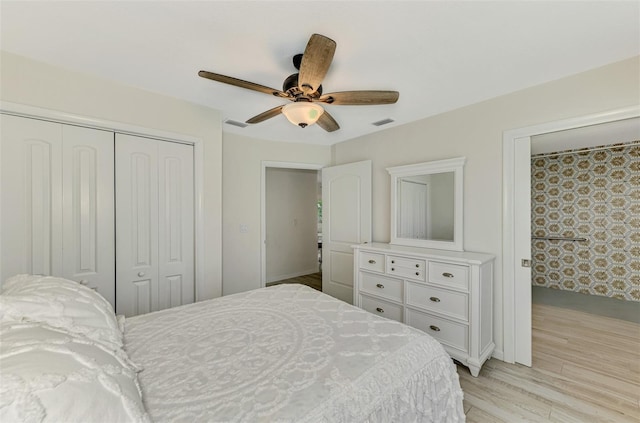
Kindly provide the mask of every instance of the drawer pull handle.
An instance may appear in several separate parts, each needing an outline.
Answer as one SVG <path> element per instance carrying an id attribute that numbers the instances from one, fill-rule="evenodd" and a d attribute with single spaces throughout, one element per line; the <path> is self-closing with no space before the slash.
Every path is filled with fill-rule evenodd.
<path id="1" fill-rule="evenodd" d="M 442 274 L 444 277 L 450 278 L 453 278 L 454 276 L 453 274 L 446 272 Z"/>
<path id="2" fill-rule="evenodd" d="M 395 264 L 395 260 L 391 260 L 391 263 L 394 264 Z"/>
<path id="3" fill-rule="evenodd" d="M 435 302 L 440 302 L 441 300 L 437 297 L 432 297 L 434 296 L 430 297 L 430 301 Z"/>
<path id="4" fill-rule="evenodd" d="M 395 271 L 395 268 L 391 268 L 391 271 Z"/>
<path id="5" fill-rule="evenodd" d="M 430 329 L 434 331 L 439 332 L 440 330 L 440 328 L 434 325 L 430 325 Z"/>
<path id="6" fill-rule="evenodd" d="M 376 262 L 376 261 L 372 259 L 367 262 L 370 264 L 375 264 Z"/>
<path id="7" fill-rule="evenodd" d="M 415 267 L 418 268 L 420 267 L 419 264 L 416 264 Z"/>
<path id="8" fill-rule="evenodd" d="M 421 274 L 418 272 L 415 273 L 417 277 L 418 276 Z"/>
<path id="9" fill-rule="evenodd" d="M 384 285 L 379 283 L 375 286 L 377 286 L 377 288 L 384 289 Z"/>
<path id="10" fill-rule="evenodd" d="M 376 311 L 379 313 L 384 313 L 384 310 L 382 308 L 378 307 L 377 306 Z"/>

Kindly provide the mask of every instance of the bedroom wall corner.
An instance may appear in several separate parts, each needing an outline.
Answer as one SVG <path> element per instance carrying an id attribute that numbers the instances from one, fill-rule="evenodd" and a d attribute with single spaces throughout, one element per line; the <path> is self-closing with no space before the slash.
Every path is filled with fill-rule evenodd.
<path id="1" fill-rule="evenodd" d="M 204 233 L 204 281 L 196 290 L 199 300 L 217 297 L 222 294 L 222 126 L 220 112 L 207 107 L 113 82 L 109 80 L 69 70 L 33 60 L 4 51 L 0 51 L 0 100 L 90 118 L 114 122 L 190 136 L 202 140 L 204 153 L 203 186 L 202 210 Z"/>
<path id="2" fill-rule="evenodd" d="M 399 126 L 333 145 L 331 151 L 333 165 L 369 159 L 373 164 L 372 233 L 374 242 L 388 242 L 390 238 L 389 228 L 390 210 L 390 188 L 387 167 L 465 156 L 467 160 L 464 185 L 464 250 L 492 253 L 496 256 L 494 272 L 494 328 L 496 348 L 494 357 L 503 358 L 503 340 L 502 217 L 502 143 L 504 131 L 552 121 L 593 114 L 636 105 L 640 96 L 640 55 L 619 62 L 508 94 L 408 124 Z"/>
<path id="3" fill-rule="evenodd" d="M 331 161 L 331 148 L 327 146 L 261 140 L 230 133 L 224 133 L 223 142 L 223 270 L 223 296 L 259 288 L 261 284 L 261 193 L 262 161 L 288 162 L 323 165 L 329 165 Z"/>

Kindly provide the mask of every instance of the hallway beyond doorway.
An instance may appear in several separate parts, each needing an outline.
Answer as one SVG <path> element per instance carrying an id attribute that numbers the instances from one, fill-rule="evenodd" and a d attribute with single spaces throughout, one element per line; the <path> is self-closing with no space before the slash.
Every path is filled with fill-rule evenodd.
<path id="1" fill-rule="evenodd" d="M 267 287 L 275 285 L 284 284 L 292 284 L 296 283 L 308 286 L 322 292 L 322 273 L 318 272 L 293 278 L 272 282 L 266 284 Z"/>

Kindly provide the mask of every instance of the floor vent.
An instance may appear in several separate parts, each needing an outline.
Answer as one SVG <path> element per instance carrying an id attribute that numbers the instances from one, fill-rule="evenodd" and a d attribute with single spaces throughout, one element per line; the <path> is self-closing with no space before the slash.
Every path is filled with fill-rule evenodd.
<path id="1" fill-rule="evenodd" d="M 246 123 L 233 120 L 229 119 L 225 119 L 224 123 L 242 128 L 244 128 L 248 126 Z"/>
<path id="2" fill-rule="evenodd" d="M 377 126 L 381 126 L 394 122 L 394 120 L 390 118 L 386 118 L 379 121 L 373 122 L 372 125 Z"/>

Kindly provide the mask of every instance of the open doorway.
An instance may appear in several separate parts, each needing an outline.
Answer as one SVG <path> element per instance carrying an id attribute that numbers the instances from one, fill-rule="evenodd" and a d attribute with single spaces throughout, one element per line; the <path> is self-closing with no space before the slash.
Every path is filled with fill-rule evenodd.
<path id="1" fill-rule="evenodd" d="M 532 309 L 531 286 L 531 203 L 530 194 L 531 172 L 531 138 L 538 135 L 638 117 L 640 113 L 640 108 L 635 106 L 627 108 L 599 114 L 547 123 L 505 132 L 503 147 L 504 182 L 503 247 L 503 300 L 504 344 L 503 357 L 499 357 L 510 363 L 516 362 L 531 366 L 531 313 Z"/>
<path id="2" fill-rule="evenodd" d="M 299 283 L 321 291 L 322 287 L 321 263 L 322 259 L 322 222 L 321 173 L 319 166 L 290 163 L 264 162 L 263 167 L 263 191 L 262 214 L 263 227 L 262 270 L 262 286 L 270 286 L 285 283 Z"/>
<path id="3" fill-rule="evenodd" d="M 640 118 L 635 118 L 544 134 L 531 137 L 532 293 L 533 303 L 552 305 L 640 323 L 640 276 L 636 273 L 640 266 L 636 245 L 640 237 L 640 224 L 634 217 L 640 215 L 640 204 L 636 198 L 640 190 Z"/>
<path id="4" fill-rule="evenodd" d="M 532 366 L 535 371 L 551 371 L 562 376 L 572 375 L 576 383 L 585 384 L 583 392 L 594 397 L 593 404 L 607 406 L 612 398 L 619 398 L 620 412 L 637 409 L 637 399 L 624 395 L 640 390 L 640 374 L 627 364 L 640 361 L 640 277 L 637 271 L 640 267 L 637 245 L 640 238 L 640 223 L 636 217 L 640 212 L 640 117 L 531 136 L 531 178 L 532 338 Z M 620 361 L 608 360 L 606 366 L 600 364 L 600 357 L 619 357 Z M 606 385 L 597 385 L 592 381 L 607 378 Z"/>

